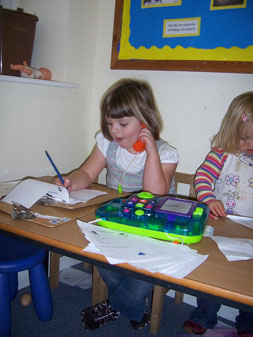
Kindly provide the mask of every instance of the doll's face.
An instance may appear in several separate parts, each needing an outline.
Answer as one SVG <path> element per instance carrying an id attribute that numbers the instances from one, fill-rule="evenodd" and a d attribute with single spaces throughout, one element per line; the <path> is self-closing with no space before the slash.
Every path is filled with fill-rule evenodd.
<path id="1" fill-rule="evenodd" d="M 242 132 L 240 139 L 241 137 L 239 148 L 240 146 L 240 151 L 248 155 L 253 155 L 253 122 L 245 134 L 243 133 Z"/>

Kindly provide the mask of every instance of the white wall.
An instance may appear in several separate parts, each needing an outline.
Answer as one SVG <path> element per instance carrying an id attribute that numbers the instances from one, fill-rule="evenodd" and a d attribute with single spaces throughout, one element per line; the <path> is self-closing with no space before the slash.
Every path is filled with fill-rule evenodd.
<path id="1" fill-rule="evenodd" d="M 0 128 L 0 181 L 16 179 L 29 175 L 36 176 L 55 174 L 44 153 L 47 148 L 62 172 L 67 172 L 80 165 L 89 152 L 93 138 L 91 134 L 89 123 L 93 112 L 93 96 L 96 41 L 99 1 L 67 0 L 47 0 L 43 1 L 35 0 L 22 0 L 19 5 L 27 12 L 36 15 L 40 18 L 37 26 L 32 65 L 36 67 L 45 67 L 50 68 L 53 74 L 53 80 L 80 83 L 80 89 L 69 89 L 14 83 L 0 82 L 1 117 Z M 87 28 L 92 26 L 92 30 Z"/>
<path id="2" fill-rule="evenodd" d="M 159 108 L 164 120 L 164 129 L 161 135 L 179 150 L 180 160 L 178 170 L 191 173 L 195 171 L 209 149 L 209 139 L 217 130 L 229 104 L 236 95 L 253 88 L 253 74 L 234 74 L 156 71 L 110 70 L 111 45 L 114 14 L 114 0 L 43 0 L 20 0 L 19 4 L 25 11 L 39 16 L 32 65 L 36 67 L 49 67 L 52 71 L 54 80 L 80 83 L 80 89 L 67 89 L 18 84 L 0 83 L 1 107 L 0 142 L 1 159 L 0 164 L 0 181 L 20 178 L 27 175 L 38 175 L 55 174 L 44 155 L 45 148 L 49 151 L 62 172 L 66 172 L 80 165 L 94 144 L 94 135 L 99 127 L 99 102 L 103 93 L 110 84 L 122 77 L 130 76 L 147 79 L 152 84 Z"/>

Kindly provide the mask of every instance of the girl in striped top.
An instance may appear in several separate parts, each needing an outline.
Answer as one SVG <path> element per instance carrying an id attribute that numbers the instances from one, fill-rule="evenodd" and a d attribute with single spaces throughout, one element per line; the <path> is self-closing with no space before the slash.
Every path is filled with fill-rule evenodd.
<path id="1" fill-rule="evenodd" d="M 225 217 L 227 213 L 243 215 L 253 217 L 253 110 L 253 91 L 239 95 L 235 98 L 230 105 L 221 125 L 219 132 L 215 135 L 212 141 L 212 149 L 207 156 L 204 162 L 196 172 L 195 181 L 195 188 L 198 200 L 207 203 L 214 217 Z M 183 326 L 185 331 L 196 334 L 203 334 L 206 330 L 214 327 L 217 323 L 217 314 L 222 304 L 201 298 L 197 298 L 197 307 L 189 316 L 190 320 L 186 321 Z M 246 337 L 253 337 L 253 314 L 239 309 L 239 314 L 236 318 L 236 327 L 239 335 Z"/>
<path id="2" fill-rule="evenodd" d="M 249 216 L 253 216 L 253 141 L 253 92 L 247 92 L 236 97 L 232 102 L 223 120 L 219 131 L 214 137 L 212 141 L 212 149 L 207 156 L 204 162 L 196 172 L 195 183 L 195 188 L 198 200 L 207 203 L 213 216 L 220 216 L 224 217 L 227 213 Z"/>

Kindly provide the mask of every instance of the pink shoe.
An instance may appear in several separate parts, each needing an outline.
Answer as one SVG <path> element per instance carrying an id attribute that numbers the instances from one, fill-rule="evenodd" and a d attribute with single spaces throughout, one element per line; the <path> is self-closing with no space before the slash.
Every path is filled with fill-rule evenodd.
<path id="1" fill-rule="evenodd" d="M 194 334 L 200 335 L 206 332 L 207 329 L 203 327 L 199 324 L 193 321 L 189 320 L 185 322 L 184 321 L 183 328 L 184 330 L 189 333 Z"/>

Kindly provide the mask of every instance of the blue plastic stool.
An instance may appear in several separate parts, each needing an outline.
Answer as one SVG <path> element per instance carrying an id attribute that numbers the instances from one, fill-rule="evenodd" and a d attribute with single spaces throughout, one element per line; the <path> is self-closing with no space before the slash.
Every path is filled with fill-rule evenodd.
<path id="1" fill-rule="evenodd" d="M 28 269 L 30 282 L 31 292 L 34 308 L 40 320 L 44 321 L 48 321 L 52 318 L 53 310 L 53 302 L 47 276 L 44 268 L 43 261 L 46 255 L 46 250 L 37 247 L 8 237 L 0 234 L 0 337 L 7 337 L 11 336 L 11 302 L 16 296 L 18 289 L 18 279 L 17 272 Z"/>

